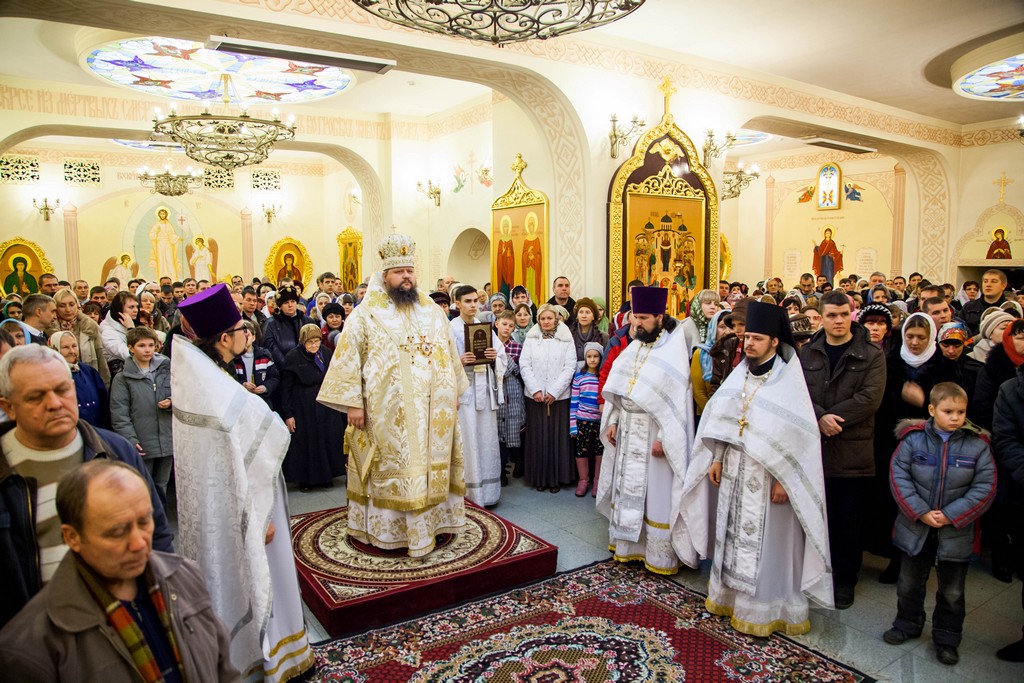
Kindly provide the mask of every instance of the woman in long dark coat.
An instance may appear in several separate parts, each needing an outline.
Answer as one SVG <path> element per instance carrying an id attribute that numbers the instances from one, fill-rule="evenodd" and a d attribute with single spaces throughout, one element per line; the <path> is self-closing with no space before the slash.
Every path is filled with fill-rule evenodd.
<path id="1" fill-rule="evenodd" d="M 345 470 L 345 457 L 343 453 L 343 440 L 346 423 L 346 415 L 319 404 L 317 398 L 331 358 L 321 347 L 321 330 L 316 324 L 307 324 L 299 330 L 299 344 L 287 353 L 281 373 L 280 412 L 292 434 L 291 442 L 282 468 L 287 482 L 296 482 L 304 492 L 315 486 L 332 487 L 334 478 L 342 475 Z"/>

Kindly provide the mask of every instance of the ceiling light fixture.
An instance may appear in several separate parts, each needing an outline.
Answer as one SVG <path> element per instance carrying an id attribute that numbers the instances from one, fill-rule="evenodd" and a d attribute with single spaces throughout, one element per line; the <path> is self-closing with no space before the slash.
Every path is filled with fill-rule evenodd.
<path id="1" fill-rule="evenodd" d="M 158 108 L 155 113 L 154 132 L 170 137 L 182 146 L 189 157 L 201 163 L 217 166 L 229 170 L 242 166 L 258 164 L 267 159 L 276 142 L 290 140 L 295 136 L 294 117 L 290 117 L 287 123 L 282 122 L 274 109 L 273 119 L 257 118 L 249 115 L 243 106 L 240 115 L 213 115 L 207 108 L 199 115 L 179 115 L 172 109 L 166 118 L 162 118 Z M 226 106 L 231 103 L 231 75 L 222 73 L 223 102 Z"/>
<path id="2" fill-rule="evenodd" d="M 151 172 L 148 167 L 138 169 L 137 174 L 143 187 L 151 188 L 151 192 L 167 196 L 179 196 L 190 193 L 202 183 L 202 172 L 189 169 L 183 175 L 171 172 L 169 166 L 165 166 L 163 173 Z"/>
<path id="3" fill-rule="evenodd" d="M 640 7 L 646 0 L 353 0 L 355 5 L 385 20 L 411 29 L 487 42 L 497 45 L 511 44 L 534 39 L 546 39 L 598 27 L 618 20 Z"/>
<path id="4" fill-rule="evenodd" d="M 725 171 L 723 174 L 723 179 L 725 183 L 725 190 L 720 197 L 722 201 L 739 197 L 742 192 L 750 185 L 753 180 L 759 178 L 760 170 L 758 165 L 751 166 L 749 170 L 745 170 L 742 162 L 740 162 L 736 171 Z"/>

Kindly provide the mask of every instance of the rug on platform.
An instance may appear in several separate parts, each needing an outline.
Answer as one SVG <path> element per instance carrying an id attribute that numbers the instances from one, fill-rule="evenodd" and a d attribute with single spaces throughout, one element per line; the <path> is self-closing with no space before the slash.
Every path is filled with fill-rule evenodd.
<path id="1" fill-rule="evenodd" d="M 466 501 L 466 526 L 459 534 L 441 536 L 435 550 L 422 558 L 409 558 L 405 551 L 385 551 L 364 544 L 347 536 L 347 507 L 292 516 L 291 521 L 294 550 L 303 600 L 331 636 L 335 637 L 421 615 L 440 608 L 504 590 L 552 575 L 556 569 L 557 547 L 494 514 Z"/>
<path id="2" fill-rule="evenodd" d="M 704 597 L 673 582 L 632 565 L 604 562 L 568 572 L 542 582 L 403 623 L 315 646 L 318 670 L 315 680 L 360 683 L 436 682 L 459 683 L 482 681 L 515 683 L 684 682 L 774 683 L 780 681 L 866 683 L 874 679 L 781 636 L 756 638 L 732 631 L 727 618 L 713 616 L 704 609 Z"/>

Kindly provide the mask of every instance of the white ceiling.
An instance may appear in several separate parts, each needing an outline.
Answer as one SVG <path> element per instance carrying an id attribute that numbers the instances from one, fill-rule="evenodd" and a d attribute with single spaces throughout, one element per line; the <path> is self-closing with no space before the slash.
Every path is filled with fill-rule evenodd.
<path id="1" fill-rule="evenodd" d="M 788 78 L 960 124 L 972 123 L 1024 115 L 1024 103 L 971 101 L 928 81 L 924 72 L 932 60 L 945 61 L 946 53 L 971 41 L 1015 26 L 1024 31 L 1024 0 L 861 0 L 852 3 L 833 0 L 734 0 L 711 2 L 672 0 L 648 0 L 643 6 L 618 22 L 579 35 L 624 39 L 652 48 L 675 51 L 760 72 Z"/>
<path id="2" fill-rule="evenodd" d="M 395 69 L 383 75 L 355 72 L 355 83 L 350 90 L 314 103 L 300 105 L 304 108 L 322 107 L 354 113 L 373 114 L 386 112 L 398 116 L 418 117 L 429 116 L 490 93 L 490 88 L 476 84 L 410 73 Z M 81 27 L 23 18 L 1 18 L 0 27 L 0 74 L 33 80 L 41 78 L 52 81 L 98 87 L 119 88 L 88 73 L 81 67 L 75 49 L 76 37 Z"/>
<path id="3" fill-rule="evenodd" d="M 971 101 L 934 82 L 949 78 L 947 66 L 973 41 L 1020 26 L 1024 31 L 1024 0 L 863 0 L 854 4 L 831 1 L 785 0 L 734 0 L 702 3 L 679 0 L 648 0 L 638 11 L 611 25 L 577 35 L 582 39 L 621 44 L 625 40 L 646 51 L 683 53 L 748 69 L 751 76 L 773 74 L 960 124 L 1015 117 L 1024 113 L 1024 103 Z M 412 74 L 395 69 L 384 76 L 358 72 L 353 89 L 317 103 L 301 105 L 365 114 L 382 113 L 413 117 L 435 114 L 488 94 L 489 88 L 475 84 Z M 0 24 L 0 74 L 111 88 L 80 68 L 75 46 L 79 27 L 30 19 L 2 18 Z"/>

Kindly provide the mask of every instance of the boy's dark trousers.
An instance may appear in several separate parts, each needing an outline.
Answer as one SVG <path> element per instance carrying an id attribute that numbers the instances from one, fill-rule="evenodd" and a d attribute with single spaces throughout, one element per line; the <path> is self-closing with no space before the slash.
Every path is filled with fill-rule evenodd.
<path id="1" fill-rule="evenodd" d="M 920 553 L 914 557 L 903 552 L 901 571 L 897 587 L 898 593 L 897 617 L 892 625 L 912 637 L 920 637 L 925 621 L 924 604 L 928 578 L 935 562 L 938 542 L 938 530 L 932 528 Z M 964 588 L 968 567 L 968 562 L 938 560 L 937 566 L 938 590 L 936 594 L 936 604 L 932 619 L 932 640 L 937 645 L 959 647 L 962 639 L 962 629 L 965 616 Z"/>

